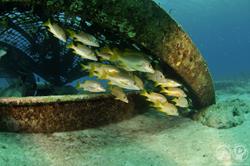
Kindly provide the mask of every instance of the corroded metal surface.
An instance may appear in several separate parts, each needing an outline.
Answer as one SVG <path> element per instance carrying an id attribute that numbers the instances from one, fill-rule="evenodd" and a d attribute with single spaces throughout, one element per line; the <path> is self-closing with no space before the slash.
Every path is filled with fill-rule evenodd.
<path id="1" fill-rule="evenodd" d="M 39 0 L 34 2 L 28 0 L 24 2 L 14 1 L 12 0 L 1 5 L 1 10 L 7 10 L 11 9 L 13 3 L 15 7 L 23 8 L 24 10 L 31 9 L 42 18 L 46 19 L 53 14 L 60 12 L 65 12 L 65 14 L 75 16 L 80 16 L 95 23 L 101 28 L 114 33 L 117 33 L 135 43 L 144 47 L 156 56 L 160 57 L 166 65 L 173 69 L 190 90 L 194 105 L 197 108 L 205 107 L 214 103 L 215 103 L 215 97 L 213 83 L 208 68 L 204 59 L 187 34 L 182 29 L 167 13 L 151 0 L 143 0 L 139 1 L 131 0 L 92 0 L 84 1 L 81 4 L 78 0 L 66 1 L 57 1 L 53 0 L 47 1 Z"/>
<path id="2" fill-rule="evenodd" d="M 97 127 L 103 125 L 116 122 L 133 117 L 134 115 L 139 113 L 145 111 L 142 105 L 135 105 L 136 102 L 140 102 L 140 97 L 134 94 L 129 94 L 129 104 L 124 103 L 114 99 L 113 97 L 105 95 L 88 97 L 86 96 L 62 96 L 44 97 L 28 98 L 12 98 L 0 99 L 0 131 L 31 132 L 35 133 L 40 132 L 44 132 L 46 133 L 53 132 L 77 130 L 93 127 Z"/>
<path id="3" fill-rule="evenodd" d="M 129 41 L 138 45 L 155 56 L 161 59 L 166 68 L 165 74 L 168 74 L 169 69 L 173 70 L 177 78 L 181 80 L 188 88 L 191 94 L 192 99 L 196 108 L 205 107 L 214 103 L 215 99 L 214 89 L 211 77 L 204 59 L 189 37 L 175 21 L 163 10 L 151 0 L 143 0 L 139 1 L 131 0 L 86 0 L 81 2 L 77 0 L 67 1 L 44 0 L 30 1 L 10 1 L 6 0 L 0 4 L 0 11 L 2 12 L 10 10 L 14 7 L 19 10 L 31 10 L 42 19 L 45 21 L 52 15 L 59 12 L 63 12 L 67 15 L 75 16 L 79 16 L 94 23 L 100 29 L 120 36 Z M 49 132 L 82 129 L 88 127 L 94 127 L 114 122 L 131 117 L 139 111 L 143 111 L 145 109 L 136 109 L 136 103 L 139 103 L 136 96 L 129 96 L 130 104 L 126 104 L 115 100 L 110 95 L 87 98 L 72 98 L 65 100 L 48 100 L 45 98 L 4 99 L 0 103 L 0 130 L 32 132 Z"/>

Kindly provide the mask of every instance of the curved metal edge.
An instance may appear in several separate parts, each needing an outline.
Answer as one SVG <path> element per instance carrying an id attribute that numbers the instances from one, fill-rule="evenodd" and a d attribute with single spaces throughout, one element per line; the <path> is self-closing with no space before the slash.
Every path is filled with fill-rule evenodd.
<path id="1" fill-rule="evenodd" d="M 0 131 L 14 132 L 31 133 L 47 133 L 68 131 L 81 130 L 88 128 L 93 128 L 98 127 L 112 123 L 118 122 L 123 120 L 131 118 L 137 114 L 145 112 L 147 110 L 146 104 L 143 104 L 143 99 L 139 95 L 133 94 L 128 94 L 129 104 L 116 100 L 112 97 L 110 95 L 105 97 L 95 97 L 86 99 L 86 97 L 81 97 L 77 98 L 73 96 L 64 100 L 59 96 L 50 97 L 50 99 L 42 98 L 38 98 L 34 100 L 30 100 L 29 98 L 21 99 L 21 102 L 14 102 L 14 100 L 9 104 L 4 104 L 6 101 L 2 101 L 3 105 L 0 106 Z M 36 100 L 40 101 L 38 104 Z M 57 100 L 60 99 L 60 102 Z"/>
<path id="2" fill-rule="evenodd" d="M 112 98 L 112 95 L 108 94 L 83 94 L 81 95 L 64 95 L 46 96 L 42 96 L 18 97 L 8 97 L 0 98 L 0 106 L 10 106 L 8 105 L 21 106 L 34 105 L 38 104 L 38 105 L 42 104 L 59 103 L 68 102 L 75 101 L 73 102 L 79 101 L 83 101 L 83 100 L 87 101 L 94 100 L 98 100 L 106 98 Z"/>

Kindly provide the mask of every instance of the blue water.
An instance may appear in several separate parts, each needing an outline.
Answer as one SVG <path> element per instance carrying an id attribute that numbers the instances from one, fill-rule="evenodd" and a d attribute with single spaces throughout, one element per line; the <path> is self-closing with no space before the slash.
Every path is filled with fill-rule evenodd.
<path id="1" fill-rule="evenodd" d="M 154 0 L 163 8 L 170 13 L 170 14 L 184 29 L 190 36 L 200 50 L 207 61 L 209 67 L 212 74 L 215 79 L 219 79 L 227 77 L 233 77 L 245 74 L 250 75 L 250 36 L 250 0 Z"/>

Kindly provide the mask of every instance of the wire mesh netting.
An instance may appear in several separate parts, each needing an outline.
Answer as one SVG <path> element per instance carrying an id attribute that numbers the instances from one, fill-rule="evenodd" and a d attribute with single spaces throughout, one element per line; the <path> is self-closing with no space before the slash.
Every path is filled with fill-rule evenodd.
<path id="1" fill-rule="evenodd" d="M 0 15 L 0 44 L 1 48 L 6 48 L 8 56 L 0 59 L 1 65 L 1 72 L 8 72 L 13 74 L 1 74 L 7 80 L 9 75 L 19 78 L 24 76 L 31 75 L 28 77 L 35 77 L 36 74 L 41 77 L 52 85 L 58 86 L 62 86 L 79 78 L 86 74 L 80 69 L 79 63 L 84 60 L 79 57 L 74 55 L 66 46 L 72 41 L 70 39 L 65 43 L 55 38 L 49 33 L 43 23 L 45 22 L 31 11 L 20 12 L 16 10 L 13 10 Z M 79 17 L 66 17 L 64 13 L 59 13 L 51 17 L 52 19 L 60 23 L 60 25 L 79 30 L 87 24 Z M 15 68 L 11 67 L 10 62 L 15 62 L 16 66 Z M 32 80 L 31 84 L 36 84 L 36 82 Z M 28 80 L 21 80 L 26 83 Z"/>

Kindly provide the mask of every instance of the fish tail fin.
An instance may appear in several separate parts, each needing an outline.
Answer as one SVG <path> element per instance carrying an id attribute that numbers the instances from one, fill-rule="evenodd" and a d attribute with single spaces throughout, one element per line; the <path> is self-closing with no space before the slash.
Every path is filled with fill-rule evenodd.
<path id="1" fill-rule="evenodd" d="M 82 69 L 85 70 L 89 70 L 89 66 L 82 64 L 81 65 Z"/>
<path id="2" fill-rule="evenodd" d="M 99 57 L 102 61 L 106 59 L 102 59 L 104 58 L 100 56 L 100 51 L 96 50 L 95 49 L 94 54 L 95 56 Z"/>
<path id="3" fill-rule="evenodd" d="M 165 94 L 167 95 L 168 93 L 166 91 L 162 90 L 160 90 L 160 93 Z"/>
<path id="4" fill-rule="evenodd" d="M 155 108 L 160 109 L 161 107 L 160 108 L 160 104 L 161 103 L 157 102 L 153 104 Z"/>
<path id="5" fill-rule="evenodd" d="M 155 82 L 154 85 L 156 87 L 161 86 L 161 84 L 157 82 Z"/>
<path id="6" fill-rule="evenodd" d="M 129 103 L 129 101 L 127 97 L 121 100 L 124 101 L 122 102 Z"/>
<path id="7" fill-rule="evenodd" d="M 118 54 L 112 54 L 110 57 L 110 61 L 115 62 L 117 61 L 119 57 L 118 58 Z"/>
<path id="8" fill-rule="evenodd" d="M 163 113 L 164 113 L 163 109 L 159 107 L 155 107 L 156 109 L 156 111 Z"/>
<path id="9" fill-rule="evenodd" d="M 51 23 L 50 17 L 48 20 L 43 23 L 43 26 L 49 26 Z"/>
<path id="10" fill-rule="evenodd" d="M 65 47 L 69 48 L 73 48 L 74 44 L 72 41 L 71 43 L 70 43 Z"/>
<path id="11" fill-rule="evenodd" d="M 68 32 L 69 37 L 74 38 L 75 32 L 74 31 L 70 29 L 66 29 L 67 34 Z"/>
<path id="12" fill-rule="evenodd" d="M 145 89 L 143 90 L 139 93 L 143 96 L 147 96 L 148 94 L 146 90 Z"/>
<path id="13" fill-rule="evenodd" d="M 73 53 L 77 55 L 78 55 L 74 49 Z"/>
<path id="14" fill-rule="evenodd" d="M 95 77 L 94 76 L 93 72 L 89 72 L 89 76 L 91 77 Z"/>
<path id="15" fill-rule="evenodd" d="M 152 108 L 158 109 L 159 108 L 157 103 L 147 100 L 151 103 L 148 105 Z"/>
<path id="16" fill-rule="evenodd" d="M 100 51 L 96 50 L 94 52 L 96 56 L 101 57 L 99 55 Z"/>
<path id="17" fill-rule="evenodd" d="M 76 87 L 78 89 L 80 89 L 80 81 L 78 81 Z"/>
<path id="18" fill-rule="evenodd" d="M 113 62 L 117 59 L 117 57 L 116 59 L 114 55 L 113 55 L 110 57 L 110 61 Z"/>
<path id="19" fill-rule="evenodd" d="M 109 86 L 113 86 L 115 85 L 111 82 L 113 81 L 108 81 L 107 85 L 108 84 Z"/>
<path id="20" fill-rule="evenodd" d="M 112 90 L 119 87 L 116 86 L 111 84 L 110 83 L 109 89 L 111 90 L 112 88 Z M 110 82 L 109 80 L 108 84 Z"/>
<path id="21" fill-rule="evenodd" d="M 116 97 L 113 99 L 120 100 L 120 98 Z"/>
<path id="22" fill-rule="evenodd" d="M 92 66 L 89 70 L 90 76 L 94 76 L 94 74 L 95 66 Z"/>
<path id="23" fill-rule="evenodd" d="M 171 100 L 171 101 L 176 103 L 177 99 L 178 98 L 175 98 Z"/>

